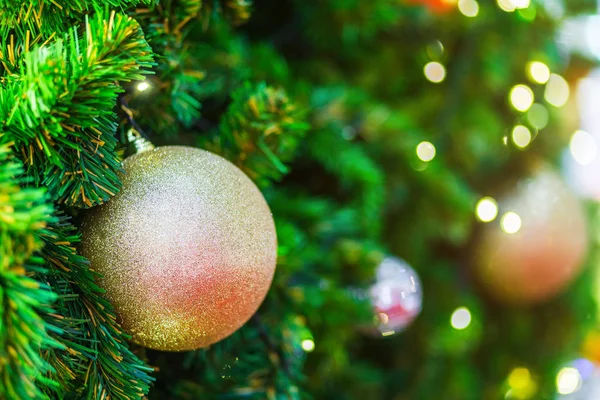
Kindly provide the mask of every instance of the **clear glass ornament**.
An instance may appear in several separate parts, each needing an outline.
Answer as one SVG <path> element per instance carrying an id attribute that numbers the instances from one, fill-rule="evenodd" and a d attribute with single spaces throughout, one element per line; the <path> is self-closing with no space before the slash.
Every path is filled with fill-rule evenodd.
<path id="1" fill-rule="evenodd" d="M 369 291 L 372 303 L 376 313 L 375 320 L 377 327 L 377 335 L 390 336 L 405 329 L 421 312 L 423 292 L 420 280 L 416 272 L 404 261 L 395 257 L 386 257 L 378 267 L 376 273 L 376 281 Z"/>

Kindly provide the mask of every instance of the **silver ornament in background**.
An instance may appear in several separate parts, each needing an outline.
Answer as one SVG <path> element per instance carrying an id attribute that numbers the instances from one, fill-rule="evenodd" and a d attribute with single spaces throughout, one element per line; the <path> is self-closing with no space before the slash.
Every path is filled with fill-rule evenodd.
<path id="1" fill-rule="evenodd" d="M 404 330 L 420 313 L 422 306 L 422 298 L 423 294 L 420 280 L 416 272 L 404 261 L 395 257 L 386 257 L 377 268 L 376 275 L 376 281 L 369 291 L 370 296 L 376 315 L 377 330 L 372 332 L 378 336 L 389 336 Z"/>

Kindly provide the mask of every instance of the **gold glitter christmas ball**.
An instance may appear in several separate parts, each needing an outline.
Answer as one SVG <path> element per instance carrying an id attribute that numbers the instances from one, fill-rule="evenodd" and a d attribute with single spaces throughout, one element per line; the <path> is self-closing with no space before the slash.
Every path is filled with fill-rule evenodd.
<path id="1" fill-rule="evenodd" d="M 120 193 L 104 205 L 94 208 L 85 216 L 82 226 L 82 252 L 90 260 L 92 268 L 104 276 L 98 281 L 118 313 L 123 327 L 136 343 L 158 350 L 181 351 L 205 347 L 226 337 L 241 327 L 257 310 L 269 289 L 275 269 L 277 247 L 275 226 L 270 210 L 261 193 L 249 178 L 229 161 L 209 152 L 189 147 L 167 146 L 144 152 L 128 158 L 122 163 L 126 173 L 122 176 L 123 187 Z"/>
<path id="2" fill-rule="evenodd" d="M 588 242 L 584 211 L 578 199 L 572 194 L 559 176 L 551 170 L 542 169 L 533 176 L 518 183 L 513 190 L 498 201 L 499 209 L 498 218 L 485 226 L 477 246 L 474 267 L 481 283 L 492 297 L 505 303 L 524 305 L 538 303 L 549 299 L 561 291 L 580 273 L 586 253 Z"/>

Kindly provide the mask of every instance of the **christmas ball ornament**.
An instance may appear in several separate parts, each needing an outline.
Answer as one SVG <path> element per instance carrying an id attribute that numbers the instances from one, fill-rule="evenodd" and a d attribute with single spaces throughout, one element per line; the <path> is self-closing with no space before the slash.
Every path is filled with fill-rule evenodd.
<path id="1" fill-rule="evenodd" d="M 371 286 L 369 293 L 376 315 L 377 331 L 373 332 L 380 336 L 388 336 L 403 330 L 417 317 L 421 310 L 422 304 L 422 287 L 417 273 L 404 261 L 395 257 L 386 257 L 376 269 L 376 282 Z"/>
<path id="2" fill-rule="evenodd" d="M 522 181 L 509 193 L 498 201 L 500 217 L 485 227 L 477 246 L 474 263 L 475 272 L 482 284 L 492 296 L 503 302 L 511 304 L 531 304 L 545 301 L 560 292 L 580 272 L 587 248 L 587 236 L 584 212 L 581 205 L 557 174 L 547 169 L 542 169 L 532 177 Z"/>
<path id="3" fill-rule="evenodd" d="M 170 146 L 139 153 L 123 161 L 124 172 L 122 191 L 107 203 L 92 210 L 84 219 L 82 226 L 82 252 L 90 260 L 92 268 L 103 276 L 99 281 L 117 312 L 123 327 L 137 344 L 158 350 L 179 351 L 205 347 L 222 339 L 240 328 L 256 311 L 266 295 L 274 274 L 277 248 L 275 227 L 270 210 L 261 193 L 249 178 L 230 162 L 210 152 L 188 147 Z"/>

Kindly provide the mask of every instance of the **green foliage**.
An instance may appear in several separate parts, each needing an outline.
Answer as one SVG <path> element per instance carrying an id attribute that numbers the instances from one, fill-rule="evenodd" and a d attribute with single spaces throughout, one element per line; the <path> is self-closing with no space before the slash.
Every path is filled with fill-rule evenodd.
<path id="1" fill-rule="evenodd" d="M 20 177 L 23 171 L 22 166 L 11 154 L 11 148 L 6 145 L 0 145 L 0 389 L 0 399 L 46 399 L 42 388 L 51 389 L 58 387 L 54 381 L 44 378 L 44 374 L 52 371 L 52 367 L 40 354 L 41 350 L 61 346 L 48 335 L 48 330 L 55 329 L 47 324 L 38 313 L 51 313 L 50 304 L 55 300 L 55 296 L 46 285 L 30 277 L 31 272 L 40 269 L 43 260 L 33 254 L 43 246 L 36 233 L 47 224 L 52 210 L 43 189 L 20 188 L 26 182 Z"/>
<path id="2" fill-rule="evenodd" d="M 51 45 L 38 47 L 26 53 L 17 75 L 6 76 L 0 98 L 0 118 L 6 139 L 14 142 L 36 184 L 47 186 L 55 201 L 78 207 L 89 207 L 102 203 L 118 192 L 120 185 L 117 173 L 120 167 L 114 150 L 116 125 L 113 110 L 117 96 L 123 89 L 115 83 L 141 79 L 152 64 L 152 54 L 137 23 L 129 17 L 112 12 L 110 16 L 100 13 L 86 20 L 83 36 L 72 30 Z"/>
<path id="3" fill-rule="evenodd" d="M 63 345 L 62 349 L 48 351 L 45 355 L 47 361 L 55 368 L 50 377 L 61 383 L 60 387 L 62 394 L 70 398 L 97 400 L 117 399 L 121 400 L 140 399 L 147 394 L 151 381 L 149 374 L 153 369 L 144 364 L 128 347 L 127 341 L 128 337 L 120 328 L 111 305 L 102 295 L 102 290 L 95 283 L 96 273 L 89 267 L 89 263 L 84 257 L 77 254 L 75 247 L 81 240 L 66 216 L 59 216 L 56 221 L 39 233 L 45 245 L 41 254 L 47 264 L 48 271 L 45 276 L 54 292 L 59 295 L 55 313 L 48 314 L 47 319 L 61 330 L 53 335 L 55 340 Z"/>
<path id="4" fill-rule="evenodd" d="M 529 81 L 525 65 L 534 59 L 547 63 L 553 73 L 561 73 L 562 63 L 554 39 L 557 25 L 535 1 L 528 9 L 506 14 L 493 2 L 479 2 L 479 16 L 470 19 L 455 10 L 437 15 L 424 6 L 393 0 L 262 1 L 218 0 L 0 1 L 0 143 L 12 143 L 34 185 L 47 187 L 53 199 L 77 216 L 77 208 L 99 205 L 119 190 L 116 132 L 143 131 L 156 144 L 201 145 L 232 160 L 262 187 L 276 221 L 278 236 L 278 269 L 268 296 L 257 315 L 235 334 L 213 346 L 183 355 L 148 350 L 138 357 L 128 347 L 111 308 L 94 282 L 96 273 L 76 251 L 78 232 L 61 213 L 46 226 L 51 210 L 38 189 L 22 189 L 21 171 L 15 162 L 0 163 L 0 286 L 3 302 L 0 335 L 0 397 L 12 398 L 122 399 L 220 399 L 488 399 L 505 397 L 509 371 L 520 366 L 529 368 L 538 388 L 534 398 L 553 399 L 556 369 L 575 355 L 585 329 L 594 323 L 593 270 L 590 266 L 568 293 L 532 309 L 509 309 L 492 301 L 469 277 L 469 259 L 478 231 L 473 209 L 479 197 L 497 194 L 528 173 L 532 165 L 553 160 L 564 143 L 552 116 L 549 127 L 536 128 L 527 113 L 518 113 L 506 102 L 510 89 L 519 82 L 532 86 L 538 105 L 553 110 L 543 99 L 544 86 Z M 363 333 L 371 326 L 372 310 L 365 292 L 383 255 L 391 253 L 405 258 L 419 272 L 425 291 L 422 315 L 401 334 L 378 341 Z M 507 140 L 516 123 L 530 127 L 535 140 L 523 151 Z M 432 60 L 444 64 L 447 75 L 438 85 L 425 80 L 422 67 Z M 467 330 L 455 330 L 448 322 L 453 310 L 467 306 L 473 318 Z M 414 151 L 423 140 L 436 146 L 436 158 L 424 163 Z M 585 10 L 586 0 L 569 2 L 569 10 Z M 144 78 L 150 87 L 144 91 L 129 82 Z M 150 391 L 150 369 L 141 359 L 155 367 L 156 381 Z M 303 341 L 314 341 L 314 351 L 303 349 Z M 597 208 L 591 223 L 597 231 Z M 46 306 L 55 296 L 54 311 Z"/>
<path id="5" fill-rule="evenodd" d="M 300 141 L 310 126 L 303 121 L 302 114 L 298 111 L 297 106 L 290 101 L 283 90 L 274 88 L 262 83 L 255 86 L 248 84 L 242 86 L 232 94 L 232 102 L 227 110 L 221 118 L 219 128 L 214 132 L 212 142 L 206 143 L 203 137 L 204 146 L 210 150 L 222 155 L 238 166 L 250 177 L 263 186 L 274 180 L 278 180 L 289 171 L 284 163 L 290 161 Z"/>

